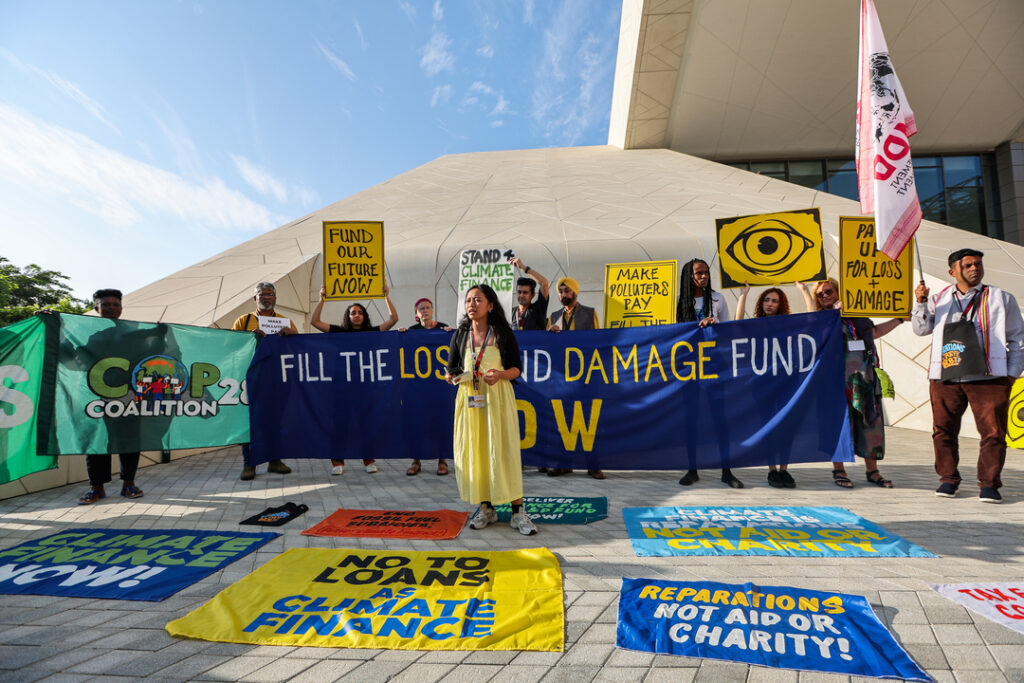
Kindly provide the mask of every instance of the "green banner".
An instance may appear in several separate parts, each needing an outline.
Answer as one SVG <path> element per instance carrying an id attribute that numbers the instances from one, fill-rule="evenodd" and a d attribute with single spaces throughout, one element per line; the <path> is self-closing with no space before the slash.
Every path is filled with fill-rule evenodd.
<path id="1" fill-rule="evenodd" d="M 32 473 L 57 467 L 56 457 L 36 456 L 36 430 L 41 381 L 43 371 L 45 328 L 42 320 L 35 316 L 0 329 L 0 484 L 13 481 Z"/>
<path id="2" fill-rule="evenodd" d="M 249 442 L 249 419 L 245 375 L 257 343 L 253 334 L 174 324 L 133 322 L 74 315 L 47 316 L 47 368 L 43 382 L 43 394 L 52 400 L 41 408 L 39 418 L 39 452 L 52 455 L 114 453 L 218 446 Z"/>

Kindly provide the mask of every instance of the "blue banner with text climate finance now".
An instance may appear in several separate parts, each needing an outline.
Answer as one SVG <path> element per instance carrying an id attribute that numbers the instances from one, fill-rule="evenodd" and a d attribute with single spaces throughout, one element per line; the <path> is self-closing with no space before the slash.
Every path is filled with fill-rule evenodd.
<path id="1" fill-rule="evenodd" d="M 560 467 L 651 470 L 732 467 L 852 459 L 843 376 L 843 343 L 838 312 L 831 311 L 729 322 L 702 328 L 693 323 L 599 331 L 517 333 L 523 360 L 523 375 L 516 386 L 524 464 Z M 449 335 L 435 332 L 376 333 L 273 336 L 260 341 L 247 376 L 254 464 L 277 458 L 450 458 L 455 388 L 443 382 Z"/>

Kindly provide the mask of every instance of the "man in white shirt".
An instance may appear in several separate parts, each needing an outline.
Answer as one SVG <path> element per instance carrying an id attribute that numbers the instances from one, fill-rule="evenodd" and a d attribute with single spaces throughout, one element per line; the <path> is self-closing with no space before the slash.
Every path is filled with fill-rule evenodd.
<path id="1" fill-rule="evenodd" d="M 970 405 L 981 439 L 977 469 L 980 502 L 1001 503 L 1001 471 L 1005 462 L 1007 421 L 1011 386 L 1024 368 L 1024 322 L 1016 299 L 1009 293 L 982 283 L 984 273 L 982 251 L 961 248 L 948 256 L 949 272 L 956 282 L 929 299 L 929 288 L 922 283 L 914 290 L 917 302 L 912 314 L 913 331 L 920 336 L 933 334 L 929 370 L 930 397 L 933 411 L 933 441 L 936 471 L 940 478 L 940 485 L 935 494 L 942 497 L 955 497 L 960 484 L 958 438 L 962 415 Z"/>

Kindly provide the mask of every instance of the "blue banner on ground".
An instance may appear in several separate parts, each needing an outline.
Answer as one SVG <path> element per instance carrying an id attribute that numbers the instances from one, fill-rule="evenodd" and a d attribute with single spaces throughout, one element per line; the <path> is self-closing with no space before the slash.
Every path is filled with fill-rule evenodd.
<path id="1" fill-rule="evenodd" d="M 160 601 L 252 552 L 280 534 L 208 531 L 104 529 L 88 528 L 63 532 L 0 550 L 0 593 L 153 601 Z"/>
<path id="2" fill-rule="evenodd" d="M 777 668 L 918 681 L 933 680 L 906 653 L 877 618 L 865 597 L 790 588 L 703 582 L 679 582 L 638 578 L 623 579 L 619 604 L 616 645 L 621 648 L 657 653 L 732 661 Z"/>
<path id="3" fill-rule="evenodd" d="M 692 323 L 599 331 L 517 333 L 523 360 L 523 375 L 516 385 L 524 463 L 564 468 L 645 470 L 738 467 L 852 458 L 843 375 L 843 345 L 838 312 L 830 311 L 722 323 L 702 328 Z M 411 332 L 274 336 L 260 342 L 247 375 L 254 463 L 277 458 L 450 458 L 455 389 L 442 381 L 448 354 L 446 334 Z"/>
<path id="4" fill-rule="evenodd" d="M 834 507 L 767 507 L 671 507 L 623 508 L 623 514 L 628 534 L 637 556 L 763 555 L 808 557 L 937 557 L 926 550 L 842 508 Z"/>

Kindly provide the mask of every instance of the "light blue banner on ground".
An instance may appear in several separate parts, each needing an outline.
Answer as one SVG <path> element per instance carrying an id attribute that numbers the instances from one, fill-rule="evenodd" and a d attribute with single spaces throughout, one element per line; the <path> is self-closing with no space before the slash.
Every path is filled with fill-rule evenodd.
<path id="1" fill-rule="evenodd" d="M 926 550 L 842 508 L 836 507 L 671 507 L 623 508 L 623 516 L 636 556 L 763 555 L 801 557 L 937 557 Z"/>
<path id="2" fill-rule="evenodd" d="M 703 582 L 680 582 L 639 578 L 623 580 L 620 595 L 616 643 L 619 648 L 665 654 L 732 661 L 775 668 L 881 678 L 900 678 L 912 681 L 932 681 L 931 677 L 916 664 L 879 621 L 865 597 L 790 588 Z"/>
<path id="3" fill-rule="evenodd" d="M 59 533 L 23 543 L 0 551 L 0 593 L 153 601 L 160 601 L 252 552 L 281 534 L 266 532 L 262 533 L 174 530 L 145 530 L 85 528 Z"/>

